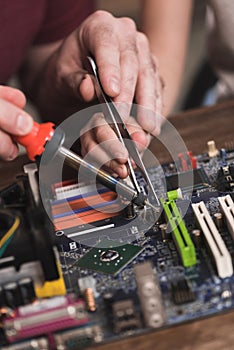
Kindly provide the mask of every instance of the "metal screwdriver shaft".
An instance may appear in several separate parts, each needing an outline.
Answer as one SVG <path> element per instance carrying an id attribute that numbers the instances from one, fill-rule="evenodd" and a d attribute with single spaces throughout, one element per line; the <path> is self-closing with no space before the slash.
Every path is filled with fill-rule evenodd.
<path id="1" fill-rule="evenodd" d="M 77 170 L 81 165 L 84 171 L 85 170 L 87 175 L 95 175 L 96 179 L 102 184 L 126 199 L 141 207 L 145 205 L 148 205 L 156 210 L 158 208 L 153 207 L 148 201 L 146 196 L 142 193 L 111 176 L 111 175 L 89 163 L 78 155 L 63 146 L 65 138 L 64 132 L 59 128 L 55 129 L 55 125 L 52 123 L 45 123 L 39 124 L 34 121 L 32 132 L 24 136 L 15 137 L 15 141 L 23 145 L 26 149 L 29 159 L 35 160 L 43 156 L 44 161 L 50 162 L 54 157 L 59 156 L 63 158 L 66 163 Z"/>
<path id="2" fill-rule="evenodd" d="M 146 201 L 146 197 L 143 193 L 139 193 L 134 189 L 120 181 L 115 178 L 101 169 L 96 168 L 94 165 L 86 161 L 75 153 L 62 146 L 60 146 L 58 150 L 57 155 L 63 158 L 68 165 L 76 169 L 77 170 L 80 166 L 82 170 L 88 175 L 92 174 L 96 176 L 97 181 L 126 199 L 134 203 L 139 206 L 144 206 Z"/>

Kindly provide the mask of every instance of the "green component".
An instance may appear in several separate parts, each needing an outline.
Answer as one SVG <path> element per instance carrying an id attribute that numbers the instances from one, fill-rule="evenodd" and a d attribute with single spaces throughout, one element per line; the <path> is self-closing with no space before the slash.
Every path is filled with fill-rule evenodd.
<path id="1" fill-rule="evenodd" d="M 100 242 L 94 247 L 85 254 L 82 258 L 78 260 L 77 265 L 81 268 L 88 269 L 107 274 L 116 275 L 140 253 L 144 249 L 141 247 L 136 245 L 128 244 L 123 245 L 119 242 L 114 241 L 106 239 Z"/>
<path id="2" fill-rule="evenodd" d="M 181 216 L 177 206 L 174 200 L 170 200 L 166 201 L 164 199 L 160 199 L 163 206 L 166 216 L 171 228 L 174 241 L 181 258 L 184 267 L 189 267 L 195 265 L 197 262 L 195 248 L 193 243 L 188 232 L 184 222 Z"/>
<path id="3" fill-rule="evenodd" d="M 167 192 L 167 196 L 169 201 L 175 200 L 179 198 L 182 198 L 182 193 L 180 188 L 178 188 L 178 189 Z"/>

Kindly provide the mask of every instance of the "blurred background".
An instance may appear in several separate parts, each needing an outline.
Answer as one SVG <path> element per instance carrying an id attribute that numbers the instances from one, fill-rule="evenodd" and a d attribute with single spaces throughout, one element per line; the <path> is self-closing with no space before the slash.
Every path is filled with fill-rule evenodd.
<path id="1" fill-rule="evenodd" d="M 206 1 L 200 0 L 196 0 L 194 3 L 193 19 L 192 20 L 186 63 L 184 73 L 183 80 L 179 96 L 173 112 L 175 113 L 191 106 L 189 99 L 188 100 L 189 95 L 194 97 L 194 92 L 191 93 L 191 89 L 202 66 L 206 56 L 205 49 L 205 11 Z M 130 17 L 136 21 L 137 25 L 139 25 L 140 3 L 143 0 L 120 0 L 116 1 L 104 0 L 96 0 L 98 9 L 106 10 L 117 16 L 126 16 Z M 29 101 L 26 108 L 32 116 L 33 115 L 35 119 L 39 119 L 37 111 L 33 105 Z M 15 76 L 9 83 L 13 86 L 20 86 Z M 21 152 L 25 151 L 21 148 Z"/>
<path id="2" fill-rule="evenodd" d="M 205 7 L 206 1 L 200 0 L 196 0 L 194 5 L 193 18 L 191 28 L 186 62 L 181 90 L 175 107 L 174 112 L 182 110 L 186 107 L 186 102 L 192 86 L 205 59 Z M 139 25 L 140 2 L 143 0 L 120 0 L 116 1 L 104 0 L 96 0 L 98 9 L 106 10 L 117 16 L 128 16 L 135 20 L 138 25 Z M 34 116 L 37 118 L 38 114 L 35 108 L 28 102 L 27 110 Z M 10 84 L 14 86 L 18 86 L 18 82 L 16 78 L 12 78 Z"/>
<path id="3" fill-rule="evenodd" d="M 205 15 L 206 1 L 202 0 L 195 0 L 194 3 L 193 19 L 192 22 L 189 43 L 187 53 L 187 57 L 183 79 L 180 94 L 175 107 L 174 112 L 184 109 L 187 104 L 188 95 L 190 95 L 190 91 L 197 76 L 203 64 L 205 57 Z M 135 20 L 138 25 L 139 23 L 140 4 L 141 0 L 120 0 L 116 1 L 104 0 L 97 0 L 97 8 L 109 11 L 116 16 L 126 16 L 130 17 Z M 190 106 L 190 100 L 189 103 Z"/>

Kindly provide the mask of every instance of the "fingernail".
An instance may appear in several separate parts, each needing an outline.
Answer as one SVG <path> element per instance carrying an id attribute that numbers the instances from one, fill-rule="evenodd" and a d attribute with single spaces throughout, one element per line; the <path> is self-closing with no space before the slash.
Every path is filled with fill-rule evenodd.
<path id="1" fill-rule="evenodd" d="M 16 128 L 17 126 L 17 131 L 21 134 L 26 134 L 30 132 L 33 124 L 32 118 L 27 115 L 20 115 L 17 117 Z"/>
<path id="2" fill-rule="evenodd" d="M 114 92 L 112 93 L 119 94 L 120 90 L 120 87 L 119 80 L 113 77 L 110 80 L 109 85 L 110 83 L 110 89 Z"/>
<path id="3" fill-rule="evenodd" d="M 18 148 L 14 145 L 13 144 L 12 149 L 9 156 L 8 156 L 6 160 L 10 161 L 14 159 L 15 159 L 18 154 Z"/>

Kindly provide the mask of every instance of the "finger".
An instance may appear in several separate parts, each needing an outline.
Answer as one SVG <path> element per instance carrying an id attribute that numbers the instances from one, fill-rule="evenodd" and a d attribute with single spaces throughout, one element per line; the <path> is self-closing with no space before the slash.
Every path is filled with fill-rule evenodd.
<path id="1" fill-rule="evenodd" d="M 138 33 L 138 39 L 137 41 L 139 46 L 145 54 L 143 55 L 139 55 L 139 74 L 137 83 L 136 94 L 136 100 L 139 106 L 138 110 L 137 119 L 142 128 L 153 135 L 158 134 L 157 125 L 156 104 L 157 96 L 162 92 L 157 90 L 158 88 L 157 84 L 158 76 L 157 78 L 158 72 L 156 62 L 151 55 L 148 41 L 146 37 L 143 33 Z"/>
<path id="2" fill-rule="evenodd" d="M 91 102 L 95 97 L 95 91 L 93 83 L 91 77 L 87 74 L 81 82 L 80 85 L 80 93 L 85 102 Z"/>
<path id="3" fill-rule="evenodd" d="M 125 164 L 121 164 L 115 159 L 111 159 L 111 157 L 100 144 L 96 144 L 94 132 L 90 131 L 86 133 L 81 137 L 82 155 L 87 161 L 91 163 L 95 163 L 101 166 L 105 165 L 105 167 L 109 169 L 116 174 L 122 178 L 124 178 L 128 176 L 128 172 L 126 167 Z"/>
<path id="4" fill-rule="evenodd" d="M 104 11 L 96 11 L 92 17 L 91 20 L 86 22 L 82 31 L 82 40 L 85 44 L 85 45 L 89 50 L 94 55 L 98 69 L 101 82 L 105 91 L 109 96 L 113 97 L 119 94 L 120 90 L 120 72 L 119 49 L 118 30 L 117 32 L 116 23 L 112 15 Z"/>
<path id="5" fill-rule="evenodd" d="M 0 131 L 0 141 L 1 139 L 0 146 L 0 157 L 5 160 L 13 160 L 18 154 L 18 148 L 13 142 L 10 136 L 5 133 L 1 130 Z"/>
<path id="6" fill-rule="evenodd" d="M 118 20 L 121 31 L 120 41 L 120 55 L 121 77 L 121 84 L 120 93 L 115 99 L 116 102 L 120 102 L 126 104 L 127 107 L 129 107 L 133 100 L 135 93 L 136 86 L 139 66 L 138 65 L 138 50 L 136 44 L 136 30 L 135 25 L 133 21 L 127 18 L 123 18 Z M 131 112 L 127 108 L 125 112 L 123 109 L 122 114 L 124 118 L 125 116 L 124 114 Z"/>
<path id="7" fill-rule="evenodd" d="M 95 137 L 97 143 L 102 144 L 102 146 L 111 157 L 116 159 L 121 163 L 126 163 L 128 158 L 128 154 L 127 150 L 123 144 L 119 140 L 114 130 L 108 125 L 104 119 L 104 115 L 100 113 L 95 115 L 95 117 L 93 121 L 93 130 Z"/>
<path id="8" fill-rule="evenodd" d="M 129 117 L 127 121 L 127 122 L 126 126 L 131 137 L 135 143 L 137 147 L 139 152 L 142 152 L 147 146 L 147 135 L 141 127 L 133 117 Z"/>
<path id="9" fill-rule="evenodd" d="M 0 129 L 1 129 L 10 134 L 15 135 L 24 135 L 30 132 L 32 128 L 33 124 L 33 120 L 30 115 L 29 115 L 24 111 L 11 103 L 7 102 L 6 100 L 0 99 Z"/>
<path id="10" fill-rule="evenodd" d="M 119 140 L 116 135 L 114 131 L 106 122 L 102 113 L 96 113 L 92 118 L 91 122 L 84 127 L 82 132 L 83 136 L 87 135 L 86 137 L 82 137 L 82 141 L 85 148 L 88 153 L 90 151 L 91 137 L 93 138 L 92 142 L 94 142 L 101 145 L 101 146 L 105 151 L 112 159 L 116 159 L 120 163 L 126 163 L 128 158 L 128 152 L 124 146 Z"/>
<path id="11" fill-rule="evenodd" d="M 26 99 L 25 96 L 20 90 L 7 86 L 0 85 L 0 98 L 5 100 L 11 103 L 20 108 L 24 108 L 26 103 Z"/>
<path id="12" fill-rule="evenodd" d="M 156 80 L 156 112 L 157 114 L 162 115 L 163 105 L 163 96 L 164 82 L 160 75 L 158 74 L 157 73 Z"/>

